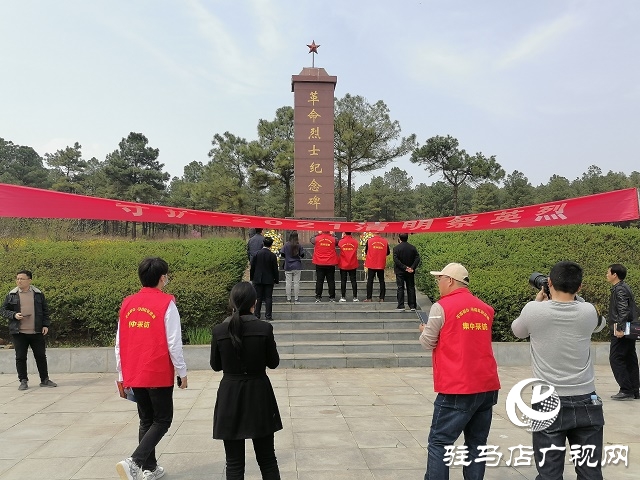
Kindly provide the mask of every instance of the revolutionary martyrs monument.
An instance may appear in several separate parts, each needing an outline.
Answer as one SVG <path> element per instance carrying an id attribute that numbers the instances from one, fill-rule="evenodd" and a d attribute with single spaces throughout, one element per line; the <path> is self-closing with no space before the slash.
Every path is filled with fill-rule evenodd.
<path id="1" fill-rule="evenodd" d="M 308 47 L 313 55 L 312 67 L 306 67 L 297 75 L 292 75 L 292 91 L 294 95 L 294 218 L 334 218 L 334 92 L 338 77 L 328 75 L 324 68 L 315 68 L 315 55 L 319 46 L 313 41 Z"/>

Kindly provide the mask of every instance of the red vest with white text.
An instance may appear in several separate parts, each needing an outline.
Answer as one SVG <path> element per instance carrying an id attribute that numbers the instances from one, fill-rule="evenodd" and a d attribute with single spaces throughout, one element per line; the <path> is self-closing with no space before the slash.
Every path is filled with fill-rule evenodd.
<path id="1" fill-rule="evenodd" d="M 330 266 L 334 266 L 338 264 L 338 259 L 336 251 L 336 240 L 334 236 L 329 234 L 320 234 L 315 237 L 315 240 L 312 261 L 313 265 Z"/>
<path id="2" fill-rule="evenodd" d="M 365 267 L 369 269 L 384 270 L 386 265 L 386 260 L 389 250 L 388 241 L 384 238 L 378 235 L 376 235 L 367 241 L 367 250 L 365 262 Z"/>
<path id="3" fill-rule="evenodd" d="M 340 249 L 339 260 L 338 267 L 343 270 L 352 270 L 358 267 L 357 251 L 358 249 L 358 241 L 351 236 L 345 236 L 339 241 L 338 245 Z"/>
<path id="4" fill-rule="evenodd" d="M 444 324 L 440 332 L 437 345 L 432 354 L 434 385 L 435 392 L 446 394 L 470 394 L 498 390 L 500 386 L 497 370 L 497 365 L 492 348 L 492 324 L 494 316 L 494 309 L 471 294 L 467 288 L 460 288 L 440 298 L 437 303 L 441 305 L 444 311 Z"/>
<path id="5" fill-rule="evenodd" d="M 119 322 L 119 341 L 121 365 L 124 387 L 168 387 L 174 385 L 174 368 L 169 354 L 165 324 L 165 315 L 171 301 L 174 301 L 174 297 L 156 288 L 143 287 L 138 293 L 125 298 L 120 309 Z"/>

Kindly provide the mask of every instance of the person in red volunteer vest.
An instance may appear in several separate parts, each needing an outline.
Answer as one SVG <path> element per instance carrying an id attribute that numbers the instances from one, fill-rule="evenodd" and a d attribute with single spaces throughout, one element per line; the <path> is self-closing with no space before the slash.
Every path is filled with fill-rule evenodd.
<path id="1" fill-rule="evenodd" d="M 324 281 L 326 277 L 328 285 L 330 302 L 335 302 L 335 267 L 338 263 L 338 258 L 336 250 L 336 238 L 327 231 L 320 231 L 317 235 L 313 236 L 310 240 L 314 247 L 312 262 L 316 267 L 316 277 L 315 298 L 316 303 L 320 303 L 322 297 Z"/>
<path id="2" fill-rule="evenodd" d="M 368 270 L 367 277 L 367 285 L 365 302 L 372 302 L 374 277 L 378 275 L 380 289 L 379 298 L 379 302 L 384 302 L 386 292 L 386 288 L 384 276 L 384 271 L 386 264 L 386 258 L 390 253 L 389 245 L 387 240 L 376 233 L 373 237 L 369 238 L 365 246 L 365 266 Z"/>
<path id="3" fill-rule="evenodd" d="M 173 394 L 175 371 L 180 379 L 180 389 L 188 388 L 187 369 L 183 354 L 180 318 L 173 296 L 162 291 L 169 281 L 167 264 L 161 257 L 145 258 L 137 268 L 142 287 L 139 292 L 125 298 L 120 309 L 118 329 L 116 337 L 115 352 L 117 370 L 125 388 L 132 388 L 137 404 L 139 419 L 139 444 L 130 457 L 118 463 L 116 469 L 122 480 L 156 479 L 164 475 L 164 468 L 158 465 L 155 453 L 155 447 L 171 426 L 173 415 Z"/>
<path id="4" fill-rule="evenodd" d="M 341 284 L 341 295 L 340 302 L 346 302 L 346 291 L 347 275 L 349 276 L 352 287 L 353 295 L 353 302 L 358 302 L 356 272 L 358 265 L 357 251 L 359 244 L 357 240 L 352 237 L 350 232 L 344 232 L 342 237 L 338 243 L 339 253 L 338 266 L 340 270 Z"/>
<path id="5" fill-rule="evenodd" d="M 492 348 L 492 325 L 495 309 L 471 294 L 468 288 L 469 278 L 467 269 L 459 263 L 450 263 L 441 272 L 429 272 L 435 276 L 441 298 L 431 306 L 427 323 L 420 325 L 420 342 L 425 350 L 432 350 L 434 389 L 438 394 L 435 401 L 431 427 L 428 439 L 428 456 L 425 480 L 438 480 L 448 478 L 449 467 L 445 461 L 445 447 L 453 445 L 463 431 L 468 449 L 467 465 L 462 467 L 464 479 L 483 479 L 486 462 L 474 462 L 481 454 L 480 447 L 486 445 L 491 423 L 493 406 L 497 401 L 500 384 Z"/>

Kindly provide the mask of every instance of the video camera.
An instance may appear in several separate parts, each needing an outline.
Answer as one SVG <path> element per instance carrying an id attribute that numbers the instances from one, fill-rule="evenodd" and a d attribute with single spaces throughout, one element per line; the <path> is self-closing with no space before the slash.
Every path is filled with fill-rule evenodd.
<path id="1" fill-rule="evenodd" d="M 534 288 L 538 290 L 542 289 L 549 299 L 551 299 L 551 293 L 549 287 L 548 280 L 548 276 L 537 272 L 533 272 L 529 278 L 529 284 Z"/>

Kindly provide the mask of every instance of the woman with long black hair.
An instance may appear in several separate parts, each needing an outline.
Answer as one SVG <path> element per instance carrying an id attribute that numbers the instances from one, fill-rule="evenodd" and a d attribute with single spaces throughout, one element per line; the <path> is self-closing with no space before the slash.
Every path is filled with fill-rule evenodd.
<path id="1" fill-rule="evenodd" d="M 274 392 L 266 371 L 266 367 L 273 369 L 279 365 L 279 356 L 274 338 L 272 325 L 268 322 L 259 320 L 253 315 L 256 299 L 256 291 L 250 282 L 240 282 L 233 287 L 230 294 L 230 307 L 232 315 L 213 328 L 210 363 L 214 371 L 224 371 L 218 390 L 214 413 L 213 439 L 223 439 L 226 456 L 226 480 L 244 479 L 245 459 L 245 439 L 252 439 L 256 458 L 264 480 L 279 480 L 280 476 L 274 446 L 274 432 L 283 428 Z"/>

